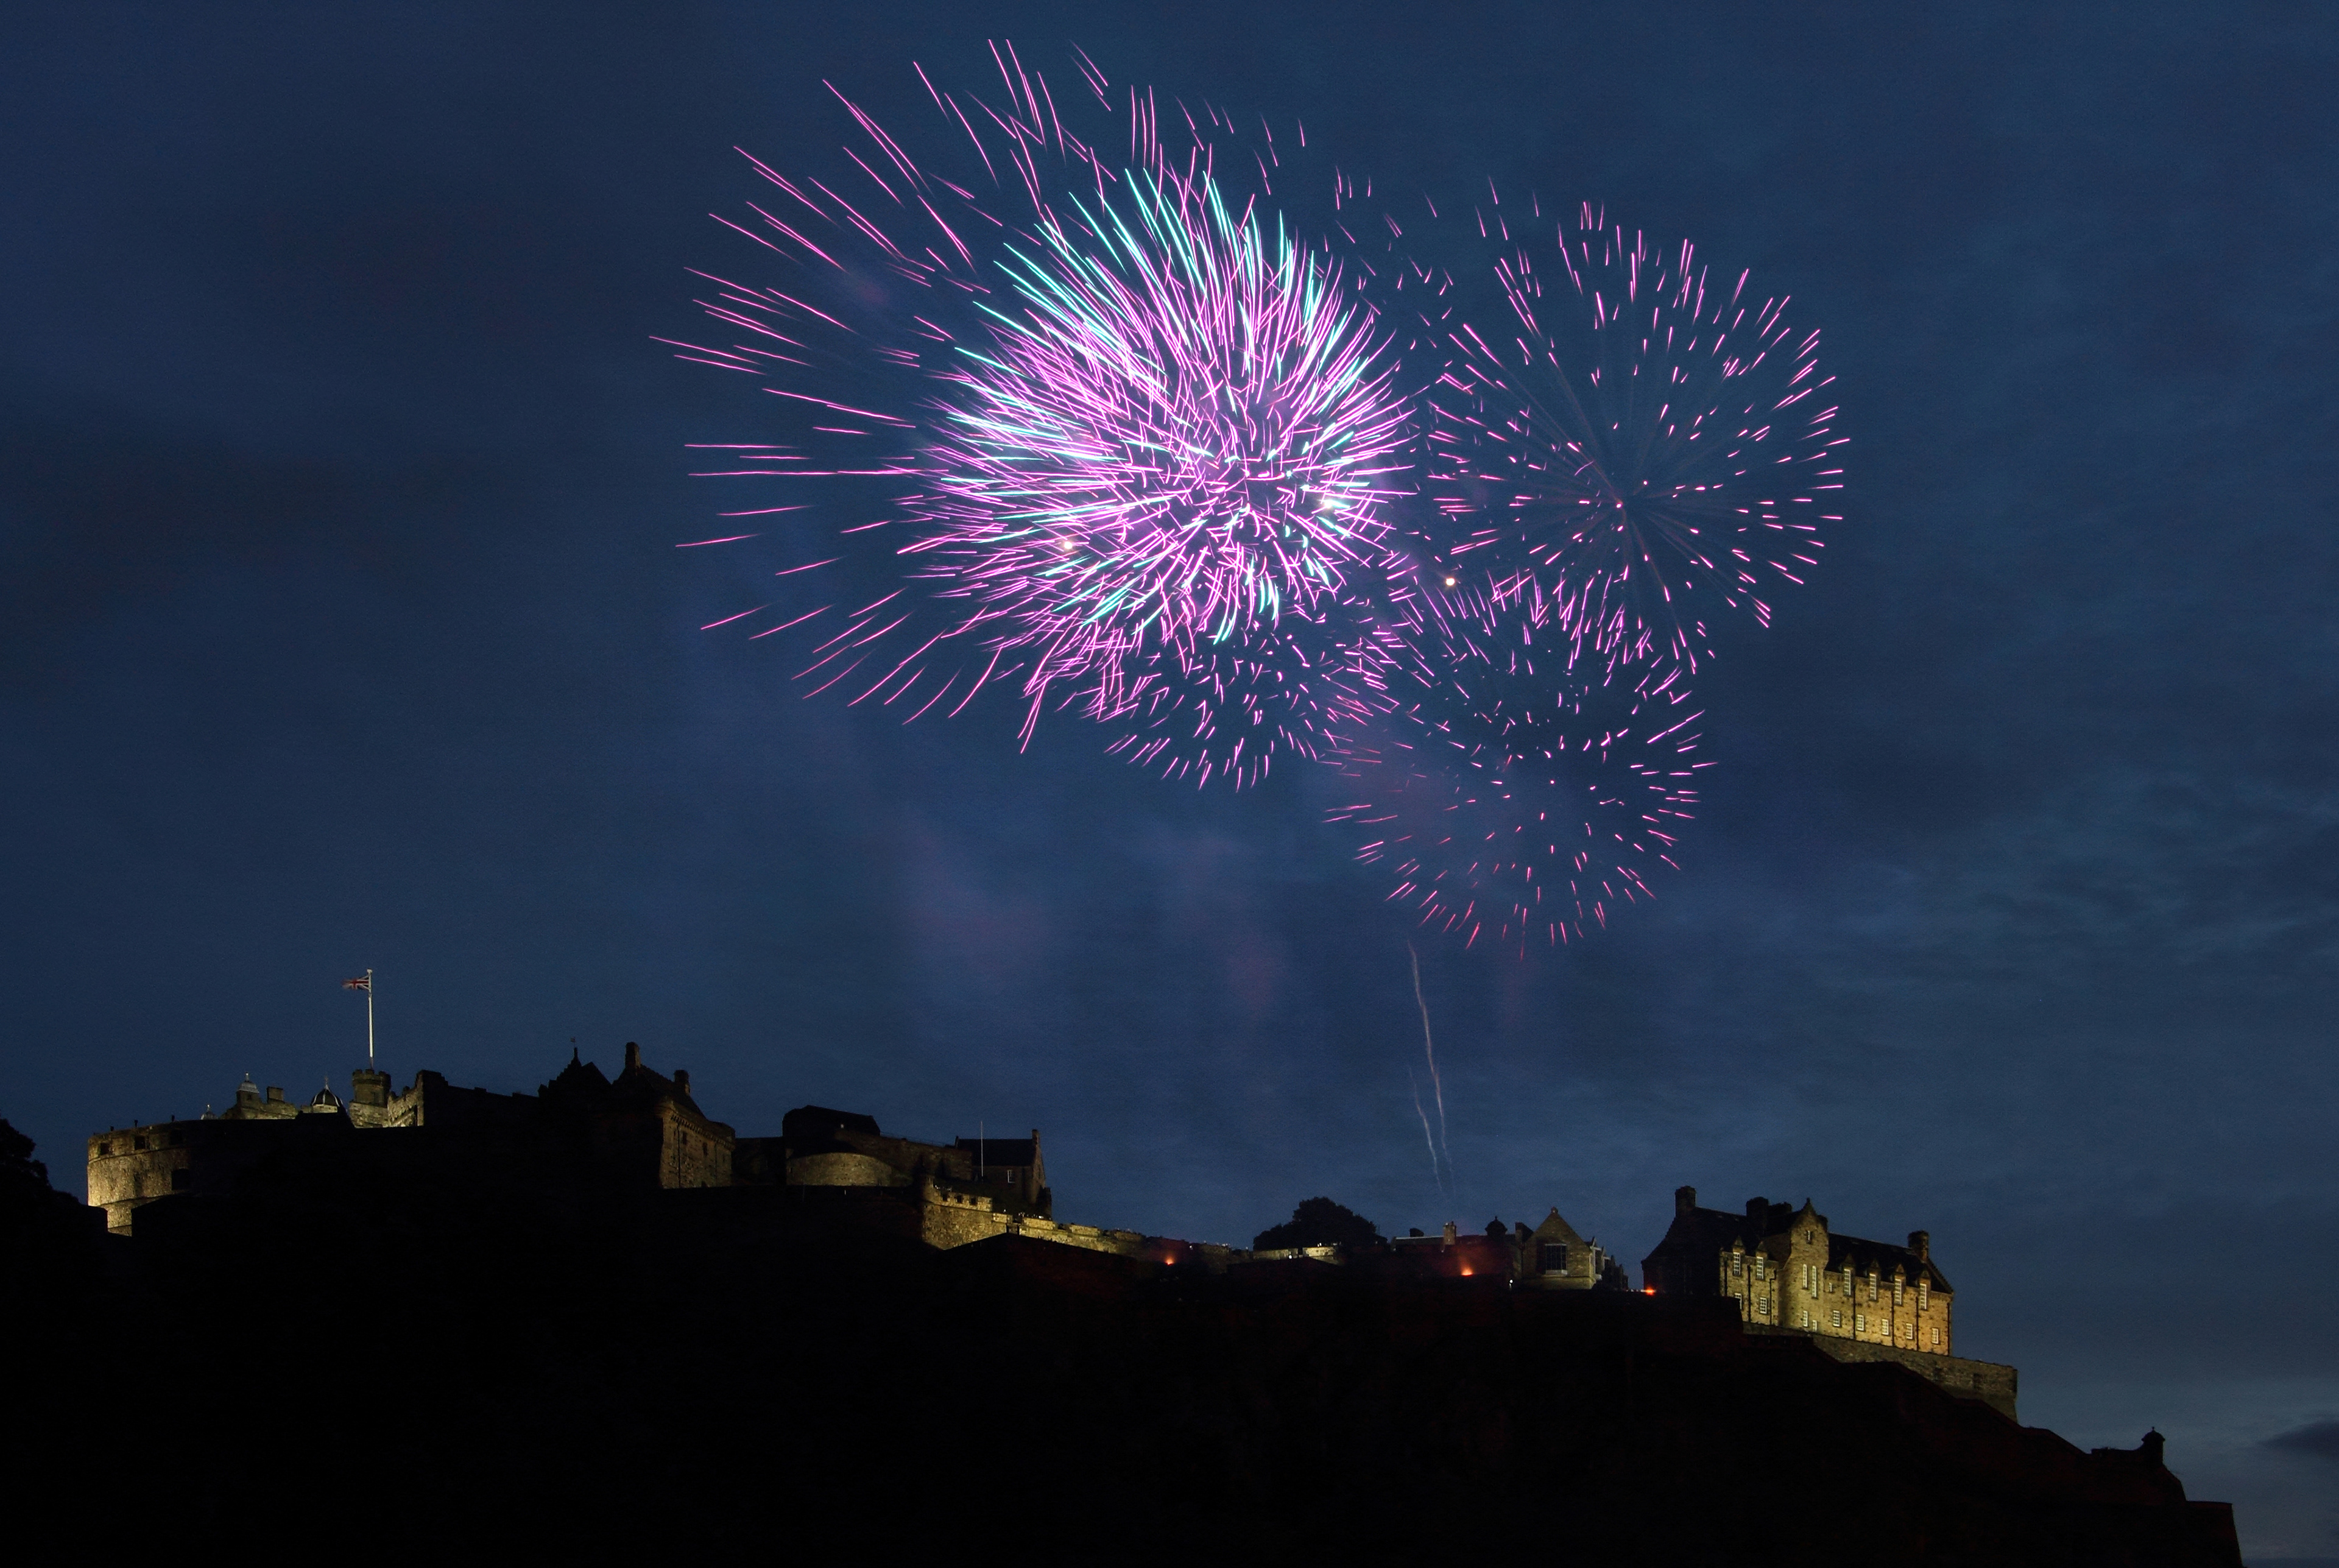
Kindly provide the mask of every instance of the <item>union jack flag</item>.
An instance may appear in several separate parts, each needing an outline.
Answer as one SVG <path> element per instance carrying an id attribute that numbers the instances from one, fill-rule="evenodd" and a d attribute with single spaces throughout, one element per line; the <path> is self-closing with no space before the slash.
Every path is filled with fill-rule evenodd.
<path id="1" fill-rule="evenodd" d="M 342 983 L 345 989 L 357 991 L 371 991 L 371 978 L 370 971 L 366 975 L 345 980 Z"/>

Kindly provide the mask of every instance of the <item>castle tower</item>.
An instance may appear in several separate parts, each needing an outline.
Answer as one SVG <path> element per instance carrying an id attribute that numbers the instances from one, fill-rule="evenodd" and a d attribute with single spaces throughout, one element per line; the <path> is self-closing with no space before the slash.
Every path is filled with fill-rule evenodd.
<path id="1" fill-rule="evenodd" d="M 355 1070 L 351 1074 L 352 1090 L 347 1110 L 352 1125 L 361 1128 L 379 1128 L 386 1124 L 391 1089 L 390 1074 L 370 1068 Z"/>

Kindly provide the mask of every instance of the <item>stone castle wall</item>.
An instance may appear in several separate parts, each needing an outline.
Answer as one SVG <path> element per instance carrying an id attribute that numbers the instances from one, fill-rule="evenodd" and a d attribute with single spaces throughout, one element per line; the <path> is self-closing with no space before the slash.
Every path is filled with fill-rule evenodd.
<path id="1" fill-rule="evenodd" d="M 1909 1368 L 1952 1395 L 1976 1399 L 2017 1420 L 2018 1370 L 2014 1366 L 1908 1350 L 1835 1336 L 1776 1329 L 1749 1324 L 1749 1334 L 1805 1340 L 1839 1361 L 1850 1363 L 1890 1362 Z"/>

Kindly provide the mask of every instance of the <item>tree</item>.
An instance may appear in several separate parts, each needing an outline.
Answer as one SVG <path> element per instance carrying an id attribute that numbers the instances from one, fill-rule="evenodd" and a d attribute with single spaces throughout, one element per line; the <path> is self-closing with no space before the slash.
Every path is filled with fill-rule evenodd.
<path id="1" fill-rule="evenodd" d="M 1377 1245 L 1382 1239 L 1373 1222 L 1327 1198 L 1314 1197 L 1298 1203 L 1290 1220 L 1260 1232 L 1254 1239 L 1254 1249 L 1269 1250 L 1335 1245 L 1359 1248 Z"/>

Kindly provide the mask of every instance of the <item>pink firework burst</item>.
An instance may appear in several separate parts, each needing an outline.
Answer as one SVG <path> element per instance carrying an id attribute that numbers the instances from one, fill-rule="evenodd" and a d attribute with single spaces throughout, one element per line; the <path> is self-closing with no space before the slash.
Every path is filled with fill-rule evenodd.
<path id="1" fill-rule="evenodd" d="M 1638 692 L 1620 685 L 1550 690 L 1551 682 L 1466 660 L 1452 678 L 1377 722 L 1346 747 L 1343 769 L 1359 797 L 1329 818 L 1363 834 L 1358 859 L 1390 869 L 1397 879 L 1390 899 L 1413 904 L 1422 921 L 1475 942 L 1483 938 L 1522 950 L 1530 943 L 1560 943 L 1604 925 L 1618 908 L 1654 896 L 1649 883 L 1659 866 L 1674 868 L 1673 849 L 1697 803 L 1697 713 L 1678 681 L 1661 680 Z"/>
<path id="2" fill-rule="evenodd" d="M 1723 611 L 1742 610 L 1767 625 L 1771 595 L 1814 566 L 1843 476 L 1830 386 L 1815 358 L 1820 334 L 1791 326 L 1784 299 L 1751 291 L 1747 274 L 1715 279 L 1687 243 L 1660 249 L 1586 207 L 1547 244 L 1495 219 L 1506 243 L 1493 266 L 1503 315 L 1447 323 L 1447 363 L 1433 394 L 1427 481 L 1444 519 L 1422 582 L 1436 610 L 1468 641 L 1540 636 L 1566 646 L 1569 665 L 1605 680 L 1632 666 L 1699 665 Z"/>
<path id="3" fill-rule="evenodd" d="M 1176 776 L 1255 780 L 1279 748 L 1316 754 L 1329 725 L 1361 702 L 1377 656 L 1350 612 L 1383 549 L 1378 508 L 1407 413 L 1374 318 L 1328 259 L 1302 248 L 1250 204 L 1235 211 L 1209 173 L 1130 175 L 1120 197 L 1069 203 L 1007 252 L 1007 291 L 987 305 L 988 341 L 961 343 L 962 364 L 938 410 L 942 438 L 928 450 L 930 531 L 912 547 L 926 575 L 978 606 L 992 646 L 1022 656 L 1022 690 L 1034 717 L 1053 691 L 1097 719 L 1126 726 L 1116 748 Z"/>

